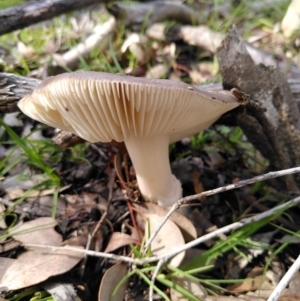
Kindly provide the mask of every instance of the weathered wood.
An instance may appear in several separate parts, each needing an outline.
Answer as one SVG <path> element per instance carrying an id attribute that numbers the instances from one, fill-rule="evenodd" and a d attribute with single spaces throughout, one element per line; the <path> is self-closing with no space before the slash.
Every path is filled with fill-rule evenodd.
<path id="1" fill-rule="evenodd" d="M 12 74 L 6 73 L 0 73 L 0 113 L 9 113 L 18 111 L 17 102 L 23 97 L 28 94 L 32 92 L 33 90 L 41 81 L 37 79 L 28 77 L 17 76 Z"/>
<path id="2" fill-rule="evenodd" d="M 135 4 L 135 3 L 128 4 L 121 1 L 108 7 L 108 11 L 121 22 L 127 26 L 139 32 L 145 21 L 147 21 L 146 26 L 148 27 L 154 23 L 168 20 L 168 21 L 172 20 L 183 24 L 200 25 L 206 23 L 208 16 L 212 13 L 217 13 L 226 17 L 231 15 L 232 5 L 230 2 L 219 4 L 217 6 L 211 5 L 207 2 L 202 0 L 201 8 L 197 7 L 197 9 L 183 4 L 184 1 L 169 1 L 161 0 L 153 1 L 153 0 L 148 3 Z M 285 1 L 286 0 L 265 0 L 261 1 L 244 1 L 245 8 L 252 12 L 259 12 L 263 9 L 271 8 Z"/>
<path id="3" fill-rule="evenodd" d="M 255 64 L 246 49 L 246 47 L 235 27 L 228 32 L 217 52 L 217 55 L 225 89 L 236 88 L 250 96 L 250 98 L 259 101 L 265 110 L 264 114 L 261 110 L 250 110 L 242 111 L 238 117 L 237 121 L 250 141 L 269 160 L 271 165 L 274 167 L 283 169 L 300 165 L 300 113 L 299 108 L 293 96 L 291 88 L 283 74 L 280 70 Z M 300 182 L 297 175 L 295 182 L 292 178 L 288 178 L 286 182 L 286 187 L 292 191 L 297 191 L 296 182 Z"/>
<path id="4" fill-rule="evenodd" d="M 106 4 L 110 2 L 109 0 L 44 0 L 40 1 L 29 2 L 25 4 L 8 8 L 0 11 L 0 35 L 11 32 L 15 30 L 24 28 L 30 25 L 35 24 L 42 21 L 48 20 L 56 16 L 91 6 L 97 4 Z"/>
<path id="5" fill-rule="evenodd" d="M 139 4 L 130 4 L 130 5 L 122 3 L 121 2 L 113 5 L 107 8 L 110 13 L 119 21 L 127 26 L 131 26 L 134 30 L 139 31 L 145 22 L 145 19 L 147 22 L 147 26 L 150 26 L 151 24 L 165 20 L 172 20 L 187 24 L 201 24 L 204 20 L 203 16 L 197 11 L 195 11 L 191 8 L 181 3 L 176 2 L 172 3 L 171 1 L 163 2 L 158 1 L 156 2 L 145 3 Z"/>

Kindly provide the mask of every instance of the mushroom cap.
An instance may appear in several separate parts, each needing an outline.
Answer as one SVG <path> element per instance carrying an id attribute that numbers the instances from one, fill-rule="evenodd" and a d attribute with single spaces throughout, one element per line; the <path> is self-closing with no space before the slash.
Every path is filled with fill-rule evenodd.
<path id="1" fill-rule="evenodd" d="M 171 143 L 186 136 L 200 131 L 208 127 L 224 113 L 238 106 L 238 101 L 230 92 L 201 90 L 181 82 L 168 80 L 139 78 L 123 75 L 85 71 L 67 73 L 47 78 L 31 93 L 19 101 L 18 105 L 24 113 L 34 119 L 51 126 L 71 132 L 91 142 L 109 142 L 113 140 L 120 142 L 133 135 L 137 137 L 148 137 L 160 135 L 169 135 Z"/>

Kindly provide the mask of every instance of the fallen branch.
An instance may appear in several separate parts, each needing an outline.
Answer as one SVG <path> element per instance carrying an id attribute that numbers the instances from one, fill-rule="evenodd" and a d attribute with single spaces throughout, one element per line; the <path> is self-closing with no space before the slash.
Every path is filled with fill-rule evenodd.
<path id="1" fill-rule="evenodd" d="M 40 80 L 28 77 L 17 76 L 12 74 L 6 73 L 0 73 L 0 113 L 10 113 L 18 111 L 17 103 L 20 99 L 33 91 L 37 85 L 41 82 Z"/>
<path id="2" fill-rule="evenodd" d="M 72 11 L 77 10 L 102 3 L 106 4 L 110 2 L 109 0 L 87 0 L 83 1 L 79 0 L 48 0 L 43 1 L 39 1 L 29 2 L 22 5 L 16 6 L 11 7 L 6 9 L 0 10 L 0 35 L 11 32 L 15 30 L 24 28 L 42 21 L 48 20 L 52 18 Z"/>
<path id="3" fill-rule="evenodd" d="M 120 22 L 128 26 L 134 25 L 134 28 L 137 32 L 146 21 L 147 26 L 150 26 L 151 24 L 165 20 L 172 20 L 187 24 L 200 24 L 205 20 L 200 13 L 181 3 L 173 3 L 170 1 L 155 1 L 157 2 L 144 3 L 136 5 L 137 4 L 126 5 L 128 4 L 119 3 L 112 5 L 106 9 Z"/>
<path id="4" fill-rule="evenodd" d="M 201 8 L 201 13 L 199 13 L 199 8 L 196 9 L 179 2 L 165 1 L 153 1 L 149 3 L 133 4 L 129 4 L 118 3 L 108 7 L 108 11 L 122 23 L 129 27 L 131 26 L 135 31 L 140 31 L 141 27 L 147 20 L 147 27 L 154 23 L 167 20 L 176 21 L 180 23 L 198 25 L 206 23 L 208 17 L 212 12 L 224 15 L 226 17 L 230 15 L 231 5 L 230 3 L 225 3 L 216 5 L 203 5 Z M 267 9 L 274 6 L 274 1 L 278 4 L 284 0 L 265 0 L 258 3 L 254 2 L 245 2 L 245 8 L 251 10 L 252 12 L 259 11 L 262 9 Z M 205 4 L 205 1 L 202 2 Z"/>
<path id="5" fill-rule="evenodd" d="M 93 49 L 97 49 L 99 51 L 104 51 L 108 47 L 108 43 L 116 27 L 116 22 L 115 18 L 111 17 L 110 19 L 103 24 L 99 25 L 94 28 L 93 33 L 89 36 L 80 44 L 61 55 L 59 54 L 54 54 L 53 57 L 54 62 L 53 65 L 57 65 L 61 67 L 66 68 L 74 69 L 79 62 L 81 58 L 85 58 L 87 56 L 91 53 Z"/>

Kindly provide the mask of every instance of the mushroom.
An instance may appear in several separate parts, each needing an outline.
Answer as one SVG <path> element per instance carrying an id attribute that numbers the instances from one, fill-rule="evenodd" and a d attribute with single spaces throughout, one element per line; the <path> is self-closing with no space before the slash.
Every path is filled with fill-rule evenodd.
<path id="1" fill-rule="evenodd" d="M 90 142 L 109 142 L 113 140 L 119 142 L 124 141 L 136 172 L 136 177 L 140 191 L 145 200 L 156 202 L 161 206 L 168 207 L 182 197 L 182 190 L 180 181 L 172 174 L 168 154 L 168 148 L 169 144 L 207 128 L 223 114 L 239 105 L 237 100 L 229 91 L 215 91 L 201 90 L 183 83 L 169 80 L 157 80 L 105 73 L 80 71 L 47 78 L 30 94 L 19 101 L 18 106 L 28 116 L 45 124 L 71 132 Z"/>

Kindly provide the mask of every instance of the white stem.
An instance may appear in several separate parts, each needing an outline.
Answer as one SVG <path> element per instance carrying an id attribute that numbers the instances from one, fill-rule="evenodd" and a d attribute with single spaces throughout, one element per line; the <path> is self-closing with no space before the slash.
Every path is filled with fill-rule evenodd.
<path id="1" fill-rule="evenodd" d="M 139 187 L 141 193 L 146 200 L 156 202 L 161 206 L 167 207 L 171 205 L 182 197 L 182 190 L 180 181 L 172 174 L 169 159 L 168 151 L 169 141 L 169 137 L 167 135 L 163 136 L 142 138 L 130 137 L 124 141 L 134 166 Z"/>

